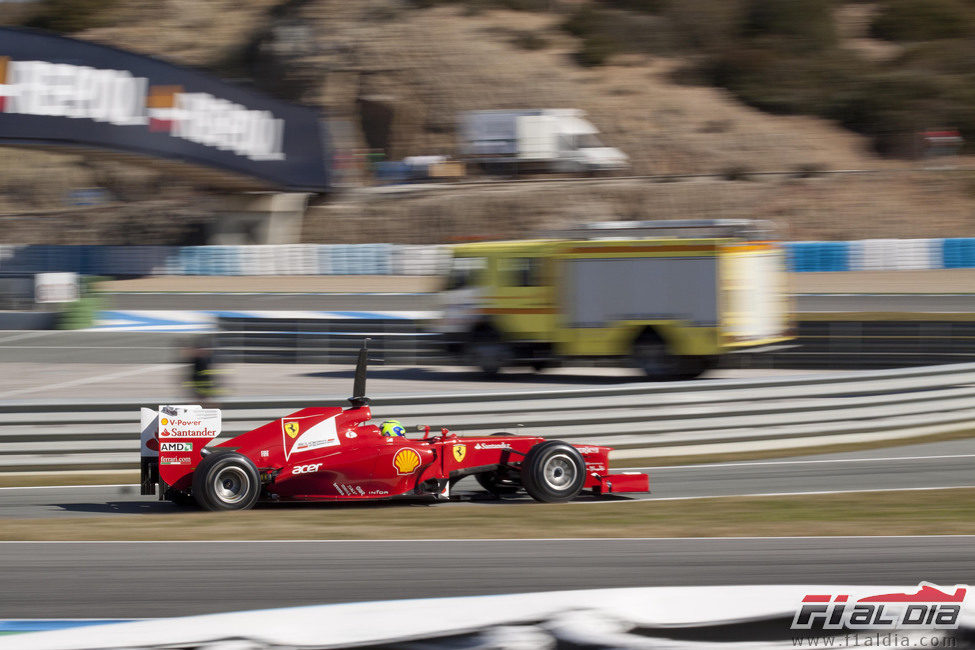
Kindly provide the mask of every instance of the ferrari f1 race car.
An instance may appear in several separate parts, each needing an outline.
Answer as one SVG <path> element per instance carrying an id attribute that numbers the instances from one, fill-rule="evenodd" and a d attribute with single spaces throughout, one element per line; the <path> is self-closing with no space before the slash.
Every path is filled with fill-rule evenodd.
<path id="1" fill-rule="evenodd" d="M 142 408 L 142 495 L 155 495 L 182 504 L 195 504 L 212 511 L 249 509 L 259 501 L 353 501 L 425 496 L 435 499 L 449 499 L 451 486 L 465 476 L 473 475 L 482 488 L 501 497 L 522 490 L 539 502 L 570 501 L 586 488 L 596 494 L 649 491 L 649 476 L 639 473 L 608 473 L 610 447 L 577 444 L 501 433 L 483 437 L 460 437 L 445 430 L 432 437 L 428 426 L 422 439 L 383 435 L 379 427 L 367 424 L 372 417 L 365 391 L 366 345 L 359 352 L 351 407 L 308 407 L 213 446 L 208 445 L 221 430 L 221 411 L 193 405 L 161 406 L 158 411 Z"/>

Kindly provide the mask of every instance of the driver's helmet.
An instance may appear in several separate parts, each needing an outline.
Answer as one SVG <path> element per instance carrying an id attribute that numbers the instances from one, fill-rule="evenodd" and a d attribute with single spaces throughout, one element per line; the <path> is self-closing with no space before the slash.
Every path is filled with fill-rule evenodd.
<path id="1" fill-rule="evenodd" d="M 382 423 L 380 427 L 382 435 L 388 437 L 398 436 L 402 437 L 405 436 L 405 429 L 399 421 L 395 420 L 387 420 Z"/>

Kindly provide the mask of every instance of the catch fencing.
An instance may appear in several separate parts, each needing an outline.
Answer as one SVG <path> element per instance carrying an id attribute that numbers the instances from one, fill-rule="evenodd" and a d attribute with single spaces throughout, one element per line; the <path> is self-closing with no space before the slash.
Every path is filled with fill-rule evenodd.
<path id="1" fill-rule="evenodd" d="M 660 383 L 637 382 L 594 388 L 535 391 L 376 396 L 371 407 L 376 420 L 395 417 L 412 425 L 445 426 L 460 435 L 484 435 L 500 431 L 615 447 L 612 457 L 617 465 L 637 458 L 678 457 L 737 451 L 798 448 L 828 444 L 902 438 L 966 430 L 975 416 L 975 363 L 918 368 L 769 378 Z M 139 407 L 155 407 L 167 401 L 127 400 L 70 402 L 39 400 L 0 403 L 0 472 L 138 468 Z M 223 402 L 223 440 L 305 407 L 344 403 L 343 398 L 282 397 L 261 399 L 235 398 Z"/>

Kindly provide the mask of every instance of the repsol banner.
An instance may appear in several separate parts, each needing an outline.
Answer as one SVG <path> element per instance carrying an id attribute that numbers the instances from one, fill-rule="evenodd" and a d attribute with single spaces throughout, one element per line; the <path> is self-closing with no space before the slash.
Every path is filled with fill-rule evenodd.
<path id="1" fill-rule="evenodd" d="M 201 72 L 105 46 L 26 29 L 0 28 L 0 143 L 95 147 L 182 161 L 255 177 L 270 186 L 299 191 L 325 191 L 328 187 L 326 129 L 315 110 L 279 101 L 254 91 L 217 80 Z"/>

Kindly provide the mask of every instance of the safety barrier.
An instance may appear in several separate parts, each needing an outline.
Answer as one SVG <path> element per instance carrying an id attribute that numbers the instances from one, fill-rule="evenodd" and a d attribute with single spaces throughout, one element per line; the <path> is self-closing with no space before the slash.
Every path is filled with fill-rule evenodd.
<path id="1" fill-rule="evenodd" d="M 71 271 L 87 275 L 205 275 L 437 275 L 446 272 L 450 254 L 447 247 L 378 243 L 349 245 L 313 244 L 218 246 L 114 246 L 0 245 L 0 273 L 32 273 L 54 271 Z M 809 241 L 784 243 L 789 270 L 796 272 L 824 272 L 874 270 L 904 270 L 958 268 L 975 268 L 975 238 L 950 238 L 946 239 L 876 239 L 852 241 Z"/>
<path id="2" fill-rule="evenodd" d="M 911 437 L 969 429 L 975 414 L 975 363 L 906 369 L 754 379 L 617 385 L 597 388 L 539 391 L 373 396 L 372 410 L 376 419 L 395 417 L 412 424 L 445 426 L 461 435 L 482 435 L 500 431 L 611 446 L 616 463 L 634 458 L 671 457 L 736 451 L 801 448 L 820 445 Z M 142 400 L 65 402 L 57 401 L 0 402 L 0 471 L 99 469 L 135 469 L 138 465 L 138 415 L 140 406 L 155 407 L 168 400 Z M 223 402 L 225 439 L 307 406 L 341 404 L 344 397 L 231 398 Z"/>
<path id="3" fill-rule="evenodd" d="M 849 270 L 849 242 L 795 242 L 786 245 L 787 260 L 790 270 L 800 272 L 844 271 Z"/>
<path id="4" fill-rule="evenodd" d="M 850 242 L 850 270 L 908 270 L 941 268 L 941 240 L 929 239 L 875 239 Z"/>
<path id="5" fill-rule="evenodd" d="M 975 238 L 949 238 L 945 239 L 878 239 L 832 242 L 791 242 L 785 244 L 789 270 L 799 272 L 882 270 L 918 270 L 968 268 L 975 268 Z"/>
<path id="6" fill-rule="evenodd" d="M 388 364 L 426 364 L 449 365 L 464 364 L 454 355 L 448 354 L 444 338 L 432 332 L 430 324 L 436 313 L 400 312 L 396 314 L 375 312 L 352 318 L 347 314 L 322 312 L 319 318 L 310 318 L 300 312 L 237 312 L 216 315 L 215 343 L 221 360 L 228 362 L 300 363 L 305 364 L 354 363 L 363 336 L 371 336 L 371 357 Z M 728 367 L 765 367 L 843 369 L 885 368 L 975 362 L 975 349 L 971 343 L 975 335 L 975 322 L 967 320 L 937 320 L 801 319 L 796 322 L 796 340 L 781 349 L 756 352 L 743 351 L 722 356 L 722 364 Z M 589 363 L 618 366 L 627 363 L 625 359 L 590 359 Z M 146 324 L 157 330 L 163 322 L 147 319 Z M 185 331 L 186 326 L 173 322 L 174 328 Z"/>
<path id="7" fill-rule="evenodd" d="M 0 273 L 33 273 L 53 271 L 70 271 L 85 275 L 133 276 L 156 275 L 248 275 L 436 275 L 445 271 L 446 250 L 436 246 L 403 246 L 382 243 L 354 245 L 296 244 L 290 245 L 216 246 L 114 246 L 0 245 Z"/>

